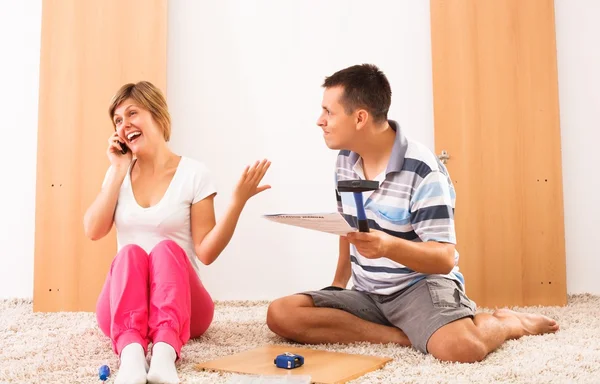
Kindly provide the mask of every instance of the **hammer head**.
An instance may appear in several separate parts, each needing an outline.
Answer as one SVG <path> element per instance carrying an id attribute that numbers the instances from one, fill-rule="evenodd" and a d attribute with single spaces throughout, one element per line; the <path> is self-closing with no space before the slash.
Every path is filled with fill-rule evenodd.
<path id="1" fill-rule="evenodd" d="M 338 182 L 337 186 L 338 192 L 361 192 L 377 190 L 379 187 L 379 182 L 370 180 L 343 180 Z"/>

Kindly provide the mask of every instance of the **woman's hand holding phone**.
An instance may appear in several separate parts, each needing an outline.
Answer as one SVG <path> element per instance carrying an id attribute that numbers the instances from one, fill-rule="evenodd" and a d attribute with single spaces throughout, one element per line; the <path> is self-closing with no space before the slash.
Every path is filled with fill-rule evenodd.
<path id="1" fill-rule="evenodd" d="M 132 154 L 125 144 L 121 142 L 121 140 L 116 131 L 111 136 L 108 141 L 109 145 L 107 151 L 107 155 L 111 164 L 116 167 L 128 167 L 132 160 Z"/>

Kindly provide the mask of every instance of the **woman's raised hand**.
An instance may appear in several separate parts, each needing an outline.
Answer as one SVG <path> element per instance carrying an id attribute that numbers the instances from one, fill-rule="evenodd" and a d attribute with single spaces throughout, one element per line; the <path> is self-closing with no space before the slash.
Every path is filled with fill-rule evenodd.
<path id="1" fill-rule="evenodd" d="M 259 184 L 263 178 L 271 164 L 272 163 L 265 159 L 261 161 L 256 161 L 254 165 L 245 168 L 235 188 L 233 196 L 236 202 L 243 205 L 252 197 L 257 194 L 271 188 L 271 185 L 263 185 L 259 186 Z"/>

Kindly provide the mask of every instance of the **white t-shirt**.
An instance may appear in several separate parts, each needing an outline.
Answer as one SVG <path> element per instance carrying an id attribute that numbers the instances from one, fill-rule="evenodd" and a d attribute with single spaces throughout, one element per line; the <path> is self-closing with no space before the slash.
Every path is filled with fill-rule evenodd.
<path id="1" fill-rule="evenodd" d="M 117 245 L 119 251 L 124 245 L 134 244 L 139 246 L 148 253 L 160 242 L 166 239 L 174 240 L 186 253 L 197 274 L 199 274 L 199 266 L 192 238 L 190 221 L 191 213 L 191 205 L 215 193 L 216 189 L 209 171 L 205 164 L 196 160 L 182 156 L 169 186 L 162 199 L 156 204 L 147 208 L 141 207 L 135 199 L 131 185 L 131 166 L 121 186 L 115 213 L 115 223 L 117 234 Z M 105 177 L 103 187 L 106 182 L 110 167 Z"/>

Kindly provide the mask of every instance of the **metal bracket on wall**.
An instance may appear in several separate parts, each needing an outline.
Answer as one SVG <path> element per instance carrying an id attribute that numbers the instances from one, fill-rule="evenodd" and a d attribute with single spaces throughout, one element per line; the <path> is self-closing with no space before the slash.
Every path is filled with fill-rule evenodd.
<path id="1" fill-rule="evenodd" d="M 446 164 L 448 159 L 450 159 L 450 156 L 446 150 L 442 150 L 441 154 L 439 156 L 438 154 L 438 158 L 443 162 L 441 163 Z"/>

